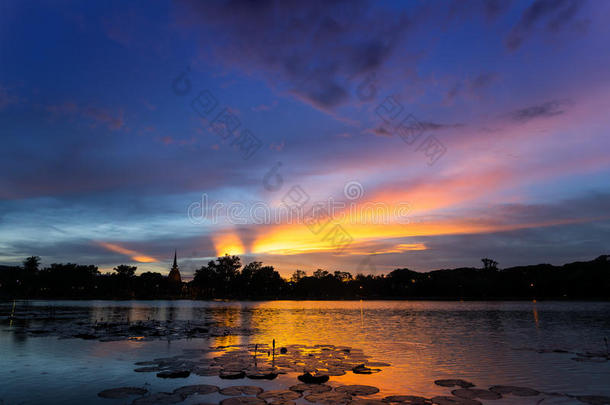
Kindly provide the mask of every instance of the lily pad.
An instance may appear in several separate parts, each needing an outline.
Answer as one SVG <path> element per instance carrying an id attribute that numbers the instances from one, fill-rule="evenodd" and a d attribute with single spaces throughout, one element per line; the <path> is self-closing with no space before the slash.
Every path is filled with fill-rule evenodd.
<path id="1" fill-rule="evenodd" d="M 277 400 L 271 400 L 270 402 L 266 402 L 269 404 L 274 405 L 296 405 L 296 402 L 295 402 L 291 400 L 287 400 L 275 399 Z"/>
<path id="2" fill-rule="evenodd" d="M 326 405 L 349 404 L 353 398 L 349 394 L 341 392 L 331 391 L 332 392 L 315 393 L 305 396 L 305 399 L 310 402 L 322 404 Z"/>
<path id="3" fill-rule="evenodd" d="M 326 375 L 331 376 L 341 376 L 346 374 L 347 373 L 343 370 L 339 368 L 330 368 L 325 371 L 325 372 Z"/>
<path id="4" fill-rule="evenodd" d="M 536 396 L 540 394 L 540 392 L 536 390 L 526 387 L 508 386 L 496 385 L 498 386 L 493 386 L 488 389 L 491 391 L 503 395 L 511 394 L 517 396 L 523 397 L 532 396 Z"/>
<path id="5" fill-rule="evenodd" d="M 205 367 L 195 367 L 192 369 L 192 373 L 201 376 L 217 376 L 219 375 L 219 371 L 217 368 Z"/>
<path id="6" fill-rule="evenodd" d="M 220 402 L 220 405 L 266 405 L 265 401 L 256 397 L 239 396 L 241 397 L 234 397 L 225 399 Z"/>
<path id="7" fill-rule="evenodd" d="M 331 386 L 323 384 L 308 384 L 302 383 L 289 387 L 290 390 L 302 393 L 306 392 L 311 393 L 319 393 L 328 392 L 332 390 Z"/>
<path id="8" fill-rule="evenodd" d="M 262 388 L 255 386 L 240 385 L 242 386 L 234 386 L 226 387 L 219 390 L 222 395 L 232 396 L 247 395 L 251 396 L 252 395 L 257 395 L 263 392 Z"/>
<path id="9" fill-rule="evenodd" d="M 258 394 L 257 397 L 266 401 L 269 402 L 288 400 L 293 400 L 301 397 L 301 393 L 296 392 L 291 390 L 271 390 Z"/>
<path id="10" fill-rule="evenodd" d="M 391 366 L 391 364 L 383 362 L 367 362 L 365 365 L 368 367 L 387 367 Z"/>
<path id="11" fill-rule="evenodd" d="M 382 401 L 392 403 L 412 405 L 426 405 L 432 403 L 429 399 L 422 397 L 418 396 L 404 395 L 397 395 L 393 396 L 388 396 L 383 398 Z"/>
<path id="12" fill-rule="evenodd" d="M 376 373 L 382 371 L 381 369 L 373 368 L 366 367 L 363 363 L 352 368 L 353 373 L 358 374 L 371 374 Z"/>
<path id="13" fill-rule="evenodd" d="M 326 382 L 330 379 L 328 375 L 318 374 L 312 374 L 309 372 L 307 372 L 297 377 L 299 381 L 302 381 L 303 383 L 310 384 L 321 384 Z"/>
<path id="14" fill-rule="evenodd" d="M 219 377 L 223 379 L 240 379 L 245 378 L 245 372 L 241 371 L 222 371 L 219 373 Z"/>
<path id="15" fill-rule="evenodd" d="M 246 375 L 249 379 L 260 379 L 271 380 L 275 379 L 278 375 L 278 373 L 272 372 L 256 371 L 258 372 L 247 372 Z"/>
<path id="16" fill-rule="evenodd" d="M 460 398 L 459 397 L 439 396 L 431 398 L 432 404 L 439 405 L 482 405 L 482 403 L 476 400 Z"/>
<path id="17" fill-rule="evenodd" d="M 218 391 L 219 389 L 217 386 L 202 384 L 198 385 L 191 385 L 178 388 L 173 391 L 173 393 L 186 397 L 194 394 L 203 395 L 210 394 Z"/>
<path id="18" fill-rule="evenodd" d="M 186 378 L 190 375 L 190 371 L 188 370 L 169 370 L 165 371 L 162 371 L 158 373 L 157 372 L 157 377 L 162 378 Z"/>
<path id="19" fill-rule="evenodd" d="M 98 396 L 102 398 L 113 399 L 121 399 L 126 398 L 133 395 L 143 395 L 149 392 L 145 389 L 136 387 L 121 387 L 117 388 L 105 390 L 98 393 Z"/>
<path id="20" fill-rule="evenodd" d="M 379 392 L 379 389 L 377 387 L 364 385 L 345 385 L 341 386 L 335 387 L 335 391 L 350 394 L 348 395 L 356 396 L 371 395 Z"/>
<path id="21" fill-rule="evenodd" d="M 437 385 L 445 387 L 451 387 L 458 386 L 462 388 L 470 388 L 476 386 L 472 383 L 461 379 L 440 379 L 433 382 Z"/>
<path id="22" fill-rule="evenodd" d="M 498 393 L 487 390 L 482 389 L 470 388 L 463 388 L 457 389 L 452 391 L 452 394 L 458 397 L 466 399 L 475 399 L 494 400 L 501 399 L 502 395 Z"/>

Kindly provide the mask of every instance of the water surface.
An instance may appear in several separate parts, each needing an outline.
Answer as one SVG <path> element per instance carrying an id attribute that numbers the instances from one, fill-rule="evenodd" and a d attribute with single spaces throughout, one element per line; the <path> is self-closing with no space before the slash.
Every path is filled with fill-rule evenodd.
<path id="1" fill-rule="evenodd" d="M 483 388 L 499 384 L 531 387 L 541 391 L 567 393 L 575 395 L 610 395 L 610 362 L 585 362 L 573 360 L 575 354 L 551 352 L 555 350 L 581 353 L 605 351 L 604 337 L 610 337 L 610 303 L 578 302 L 537 302 L 324 301 L 218 302 L 180 301 L 31 301 L 16 303 L 16 313 L 39 314 L 38 319 L 25 324 L 6 320 L 12 309 L 13 302 L 0 304 L 3 322 L 0 331 L 0 398 L 5 404 L 64 403 L 128 403 L 132 401 L 100 399 L 95 395 L 104 389 L 128 385 L 145 387 L 151 391 L 170 391 L 183 385 L 205 383 L 223 386 L 244 384 L 261 386 L 267 389 L 297 383 L 294 375 L 281 376 L 274 381 L 228 380 L 192 375 L 186 379 L 161 380 L 152 373 L 134 373 L 135 362 L 182 354 L 184 349 L 277 341 L 278 346 L 293 344 L 332 344 L 359 348 L 376 360 L 392 364 L 376 375 L 347 375 L 331 378 L 331 382 L 374 385 L 381 389 L 378 397 L 403 394 L 427 396 L 448 395 L 450 390 L 433 384 L 434 380 L 444 378 L 464 378 Z M 64 316 L 93 323 L 102 320 L 206 320 L 232 328 L 250 331 L 245 334 L 191 339 L 144 341 L 130 340 L 103 342 L 78 339 L 59 339 L 55 336 L 31 337 L 24 330 L 44 324 L 47 312 L 57 318 Z M 537 403 L 541 398 L 507 398 L 489 403 Z M 543 404 L 575 403 L 574 398 L 546 398 Z M 212 402 L 224 398 L 217 393 L 204 398 Z M 188 399 L 185 403 L 202 402 L 203 397 Z"/>

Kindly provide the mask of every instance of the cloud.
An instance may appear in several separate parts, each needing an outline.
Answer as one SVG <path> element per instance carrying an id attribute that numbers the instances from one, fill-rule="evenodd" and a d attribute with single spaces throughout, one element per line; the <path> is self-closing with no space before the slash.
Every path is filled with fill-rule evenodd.
<path id="1" fill-rule="evenodd" d="M 445 100 L 452 103 L 459 95 L 464 94 L 467 96 L 476 97 L 485 89 L 492 85 L 498 79 L 499 75 L 494 72 L 483 72 L 474 77 L 462 80 L 457 83 L 449 90 L 445 96 Z"/>
<path id="2" fill-rule="evenodd" d="M 67 101 L 59 104 L 52 104 L 45 107 L 46 110 L 54 115 L 68 116 L 73 118 L 76 117 L 81 117 L 86 119 L 93 128 L 98 125 L 102 125 L 111 130 L 118 130 L 124 127 L 125 123 L 122 110 L 115 112 L 108 109 L 91 106 L 81 106 L 71 101 Z"/>
<path id="3" fill-rule="evenodd" d="M 377 136 L 390 137 L 394 134 L 393 133 L 389 131 L 384 127 L 378 127 L 372 130 L 373 134 Z"/>
<path id="4" fill-rule="evenodd" d="M 521 122 L 525 122 L 539 118 L 547 118 L 563 114 L 565 112 L 564 108 L 567 104 L 565 101 L 556 100 L 516 110 L 511 113 L 510 116 L 514 121 Z"/>
<path id="5" fill-rule="evenodd" d="M 104 248 L 109 250 L 129 257 L 133 260 L 140 263 L 151 263 L 159 261 L 155 258 L 133 250 L 124 247 L 118 244 L 111 243 L 105 242 L 98 242 L 98 244 Z"/>
<path id="6" fill-rule="evenodd" d="M 124 125 L 123 112 L 121 111 L 114 113 L 107 110 L 94 107 L 88 107 L 82 110 L 83 115 L 91 119 L 94 123 L 98 123 L 106 126 L 112 130 L 116 130 L 121 129 Z"/>
<path id="7" fill-rule="evenodd" d="M 422 121 L 418 123 L 422 131 L 435 131 L 451 129 L 463 127 L 463 124 L 445 124 L 427 121 Z M 379 126 L 367 132 L 371 133 L 376 136 L 383 137 L 392 137 L 396 131 L 392 128 L 388 128 L 383 126 Z"/>
<path id="8" fill-rule="evenodd" d="M 435 131 L 456 128 L 460 128 L 464 126 L 463 124 L 445 124 L 427 121 L 421 121 L 419 123 L 424 131 Z"/>
<path id="9" fill-rule="evenodd" d="M 538 23 L 547 20 L 547 30 L 557 32 L 574 20 L 578 12 L 585 4 L 585 0 L 536 0 L 528 7 L 523 11 L 519 21 L 511 30 L 506 39 L 505 44 L 509 50 L 514 51 L 519 48 L 535 28 Z"/>
<path id="10" fill-rule="evenodd" d="M 469 18 L 473 15 L 480 14 L 484 15 L 488 20 L 492 20 L 496 18 L 509 8 L 511 4 L 511 0 L 471 0 L 467 1 L 459 0 L 454 0 L 449 7 L 449 17 L 454 18 L 465 17 Z"/>
<path id="11" fill-rule="evenodd" d="M 287 84 L 289 92 L 299 99 L 325 111 L 334 109 L 348 101 L 349 78 L 360 76 L 379 68 L 393 52 L 402 34 L 411 26 L 404 13 L 374 8 L 368 1 L 306 2 L 289 1 L 283 2 L 257 2 L 241 1 L 219 2 L 202 2 L 186 0 L 179 2 L 179 23 L 186 27 L 199 26 L 202 32 L 201 41 L 203 48 L 213 47 L 215 57 L 231 68 L 237 68 L 249 74 L 258 69 L 257 74 L 262 75 L 274 86 L 283 86 Z"/>

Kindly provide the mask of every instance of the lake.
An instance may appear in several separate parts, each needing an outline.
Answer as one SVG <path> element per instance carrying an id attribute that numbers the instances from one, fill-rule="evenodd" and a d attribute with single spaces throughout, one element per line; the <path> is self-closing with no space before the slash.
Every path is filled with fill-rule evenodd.
<path id="1" fill-rule="evenodd" d="M 274 380 L 226 380 L 214 375 L 191 375 L 186 378 L 159 379 L 154 372 L 134 372 L 134 363 L 194 353 L 211 358 L 219 354 L 207 349 L 223 346 L 245 347 L 250 344 L 271 345 L 275 339 L 279 359 L 279 347 L 331 345 L 361 349 L 372 361 L 390 363 L 377 373 L 365 375 L 351 373 L 330 377 L 330 385 L 363 384 L 378 387 L 380 392 L 369 397 L 379 399 L 391 395 L 414 395 L 428 397 L 451 394 L 452 389 L 434 384 L 435 379 L 465 379 L 483 390 L 493 385 L 512 385 L 531 388 L 546 393 L 531 397 L 504 396 L 501 400 L 478 400 L 483 403 L 508 404 L 561 404 L 584 403 L 573 396 L 586 395 L 610 396 L 610 363 L 604 338 L 610 338 L 610 302 L 450 302 L 428 301 L 276 301 L 252 302 L 146 301 L 18 301 L 1 303 L 0 356 L 0 404 L 77 403 L 123 404 L 135 399 L 106 399 L 96 396 L 101 390 L 125 386 L 143 387 L 150 392 L 170 392 L 176 388 L 192 384 L 210 384 L 222 387 L 234 385 L 258 385 L 266 390 L 284 388 L 297 383 L 296 373 L 281 374 Z M 49 332 L 58 325 L 78 325 L 83 328 L 109 321 L 130 323 L 160 321 L 154 325 L 180 325 L 174 334 L 155 338 L 123 335 L 117 338 L 107 335 L 85 339 L 68 337 L 65 332 Z M 214 336 L 184 337 L 178 329 L 191 327 L 191 322 L 205 324 Z M 215 394 L 189 396 L 183 403 L 217 403 L 226 396 Z M 260 357 L 269 358 L 263 348 Z M 296 403 L 309 403 L 300 397 Z"/>

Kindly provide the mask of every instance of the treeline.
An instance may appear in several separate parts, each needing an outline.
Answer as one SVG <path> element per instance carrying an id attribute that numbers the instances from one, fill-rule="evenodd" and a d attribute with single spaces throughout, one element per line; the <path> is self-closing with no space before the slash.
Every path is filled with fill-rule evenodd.
<path id="1" fill-rule="evenodd" d="M 56 298 L 127 299 L 134 298 L 147 299 L 180 297 L 182 288 L 169 282 L 168 278 L 160 273 L 148 272 L 135 276 L 136 266 L 118 265 L 111 274 L 100 274 L 98 267 L 93 265 L 63 264 L 52 264 L 48 267 L 39 269 L 40 258 L 34 256 L 26 259 L 21 266 L 0 266 L 0 297 L 7 298 Z"/>
<path id="2" fill-rule="evenodd" d="M 255 261 L 242 266 L 240 257 L 227 255 L 214 260 L 197 270 L 191 282 L 177 285 L 161 274 L 148 272 L 135 276 L 136 267 L 123 265 L 116 267 L 113 274 L 100 274 L 97 267 L 72 264 L 55 264 L 39 270 L 39 258 L 32 257 L 25 260 L 23 266 L 15 267 L 0 266 L 0 296 L 7 298 L 127 298 L 150 299 L 180 298 L 199 299 L 447 299 L 610 299 L 610 256 L 605 255 L 589 262 L 577 262 L 559 266 L 544 264 L 516 267 L 499 270 L 495 261 L 483 258 L 483 268 L 463 268 L 431 271 L 424 273 L 399 268 L 385 275 L 357 274 L 341 271 L 317 270 L 310 275 L 297 269 L 289 279 L 285 279 L 272 267 Z"/>

